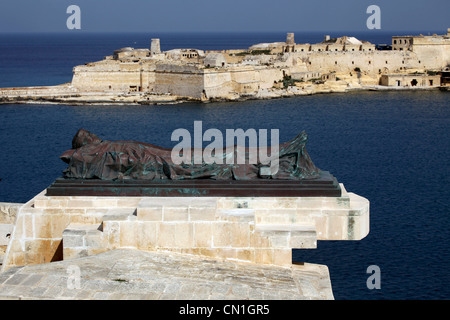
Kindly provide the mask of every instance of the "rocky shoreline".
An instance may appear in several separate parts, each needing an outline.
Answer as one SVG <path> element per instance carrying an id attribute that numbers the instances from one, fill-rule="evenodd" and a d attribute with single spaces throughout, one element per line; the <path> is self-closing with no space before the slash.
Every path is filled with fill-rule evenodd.
<path id="1" fill-rule="evenodd" d="M 376 85 L 363 85 L 342 81 L 330 81 L 320 84 L 308 84 L 292 86 L 285 88 L 260 89 L 256 94 L 238 95 L 230 96 L 218 98 L 202 99 L 165 94 L 157 94 L 142 92 L 130 92 L 126 93 L 108 92 L 80 92 L 69 85 L 65 85 L 44 87 L 6 88 L 0 89 L 0 104 L 55 104 L 78 105 L 109 105 L 113 104 L 128 105 L 150 105 L 175 104 L 189 102 L 200 102 L 204 103 L 217 102 L 235 102 L 251 100 L 262 100 L 275 99 L 318 94 L 333 93 L 342 93 L 360 91 L 395 91 L 440 90 L 436 87 L 432 88 L 428 87 L 391 87 Z"/>

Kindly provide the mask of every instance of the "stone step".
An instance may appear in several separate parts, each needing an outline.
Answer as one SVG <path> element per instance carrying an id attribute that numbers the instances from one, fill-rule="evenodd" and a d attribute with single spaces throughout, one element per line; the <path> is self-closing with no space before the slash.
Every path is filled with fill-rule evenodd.
<path id="1" fill-rule="evenodd" d="M 102 225 L 94 224 L 85 224 L 71 223 L 63 232 L 62 242 L 63 244 L 63 259 L 65 260 L 84 257 L 90 255 L 107 251 L 108 249 L 103 237 Z"/>
<path id="2" fill-rule="evenodd" d="M 217 210 L 217 213 L 220 220 L 230 221 L 237 222 L 253 222 L 255 217 L 255 210 L 253 209 L 244 208 L 241 208 L 237 209 L 222 209 Z"/>
<path id="3" fill-rule="evenodd" d="M 255 227 L 255 232 L 259 232 L 263 236 L 268 238 L 271 246 L 275 248 L 279 247 L 286 248 L 298 249 L 317 248 L 317 234 L 315 226 L 312 224 L 295 225 L 279 224 L 257 224 Z"/>
<path id="4" fill-rule="evenodd" d="M 136 216 L 136 208 L 118 208 L 108 209 L 104 216 L 103 217 L 103 221 L 116 221 L 121 220 L 119 221 L 125 220 L 129 220 Z"/>

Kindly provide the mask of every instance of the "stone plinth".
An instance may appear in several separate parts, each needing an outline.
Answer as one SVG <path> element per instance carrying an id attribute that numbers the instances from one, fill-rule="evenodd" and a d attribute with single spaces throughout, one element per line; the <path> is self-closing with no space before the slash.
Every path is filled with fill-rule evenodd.
<path id="1" fill-rule="evenodd" d="M 81 257 L 115 249 L 130 248 L 148 251 L 165 251 L 241 262 L 284 266 L 292 264 L 292 248 L 316 248 L 317 240 L 360 240 L 369 233 L 369 203 L 367 199 L 346 191 L 341 183 L 342 193 L 340 197 L 203 197 L 125 197 L 45 196 L 45 190 L 20 208 L 13 233 L 5 257 L 3 267 L 4 271 L 13 266 L 20 266 Z"/>

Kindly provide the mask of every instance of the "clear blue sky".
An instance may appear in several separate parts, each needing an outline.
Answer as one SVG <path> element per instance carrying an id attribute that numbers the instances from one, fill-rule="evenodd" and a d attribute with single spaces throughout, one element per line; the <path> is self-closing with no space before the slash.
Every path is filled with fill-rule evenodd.
<path id="1" fill-rule="evenodd" d="M 68 6 L 73 4 L 81 7 L 81 32 L 193 32 L 210 31 L 214 32 L 261 31 L 287 32 L 292 31 L 367 31 L 366 21 L 369 16 L 366 12 L 368 6 L 373 4 L 381 7 L 381 30 L 390 31 L 446 31 L 450 24 L 450 0 L 308 0 L 229 0 L 223 1 L 207 0 L 46 0 L 0 0 L 0 32 L 69 32 L 66 27 L 66 21 L 69 16 L 66 12 Z"/>

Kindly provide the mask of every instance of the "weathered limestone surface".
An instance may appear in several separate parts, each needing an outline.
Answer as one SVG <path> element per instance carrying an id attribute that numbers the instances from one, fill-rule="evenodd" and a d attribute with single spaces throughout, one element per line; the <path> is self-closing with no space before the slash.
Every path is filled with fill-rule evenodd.
<path id="1" fill-rule="evenodd" d="M 23 204 L 21 203 L 10 203 L 0 202 L 0 223 L 5 224 L 14 224 L 15 222 L 16 216 L 19 209 Z"/>
<path id="2" fill-rule="evenodd" d="M 13 231 L 17 213 L 19 209 L 23 204 L 21 203 L 8 203 L 0 202 L 0 262 L 2 262 L 10 239 Z"/>
<path id="3" fill-rule="evenodd" d="M 12 268 L 0 274 L 0 299 L 67 299 L 74 300 L 83 299 L 106 300 L 133 299 L 172 300 L 176 299 L 185 300 L 223 300 L 227 299 L 240 300 L 254 299 L 261 300 L 333 299 L 332 290 L 327 266 L 307 264 L 286 267 L 268 266 L 230 262 L 176 254 L 147 252 L 129 249 L 119 249 L 83 258 L 30 266 Z"/>
<path id="4" fill-rule="evenodd" d="M 342 197 L 310 197 L 292 198 L 262 197 L 255 198 L 209 197 L 141 197 L 46 197 L 44 191 L 20 208 L 2 268 L 4 272 L 11 267 L 43 263 L 80 257 L 120 248 L 130 248 L 151 251 L 167 251 L 204 256 L 221 260 L 239 261 L 272 265 L 290 265 L 292 261 L 292 248 L 316 248 L 317 240 L 360 240 L 369 233 L 369 203 L 367 199 L 346 191 L 342 184 Z"/>

